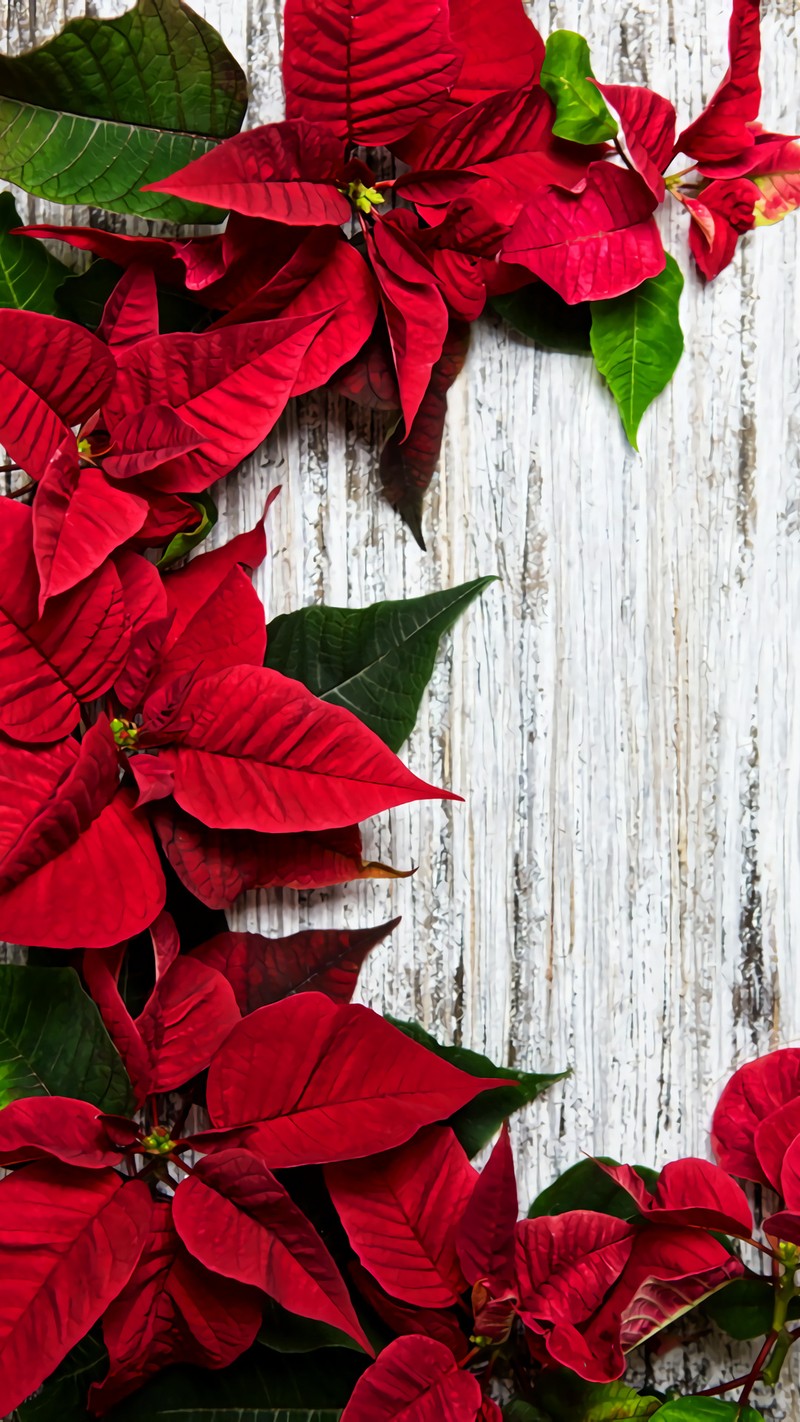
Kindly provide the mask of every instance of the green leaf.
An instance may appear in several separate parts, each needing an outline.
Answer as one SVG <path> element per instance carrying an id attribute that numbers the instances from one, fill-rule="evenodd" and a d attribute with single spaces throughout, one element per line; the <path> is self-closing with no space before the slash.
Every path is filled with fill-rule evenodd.
<path id="1" fill-rule="evenodd" d="M 625 1220 L 635 1219 L 640 1214 L 632 1198 L 602 1170 L 597 1162 L 608 1165 L 619 1164 L 611 1158 L 599 1157 L 595 1160 L 582 1160 L 564 1172 L 535 1199 L 528 1212 L 528 1218 L 557 1215 L 575 1209 L 589 1209 Z M 634 1169 L 651 1191 L 658 1181 L 658 1172 L 647 1167 L 638 1166 Z"/>
<path id="2" fill-rule="evenodd" d="M 725 1401 L 715 1398 L 696 1396 L 667 1401 L 654 1415 L 658 1422 L 763 1422 L 762 1415 L 750 1406 L 740 1407 L 738 1403 Z"/>
<path id="3" fill-rule="evenodd" d="M 90 1417 L 85 1404 L 90 1383 L 100 1379 L 108 1369 L 108 1357 L 98 1328 L 83 1339 L 67 1356 L 59 1367 L 45 1383 L 41 1390 L 17 1409 L 14 1417 L 20 1422 L 79 1422 Z"/>
<path id="4" fill-rule="evenodd" d="M 34 238 L 12 234 L 12 229 L 22 224 L 12 193 L 4 192 L 0 194 L 0 307 L 29 310 L 52 315 L 60 314 L 56 291 L 69 273 L 69 268 L 52 255 L 41 242 Z"/>
<path id="5" fill-rule="evenodd" d="M 562 1368 L 542 1374 L 536 1386 L 536 1398 L 560 1422 L 633 1422 L 642 1422 L 657 1413 L 661 1405 L 658 1398 L 652 1395 L 642 1395 L 622 1381 L 616 1381 L 606 1384 L 587 1383 Z"/>
<path id="6" fill-rule="evenodd" d="M 77 974 L 70 968 L 49 969 L 14 965 L 0 965 L 0 1107 L 23 1097 L 53 1095 L 83 1099 L 110 1113 L 126 1113 L 133 1108 L 130 1081 L 94 1004 L 81 987 Z"/>
<path id="7" fill-rule="evenodd" d="M 555 136 L 575 142 L 590 145 L 605 142 L 614 138 L 618 131 L 618 126 L 597 89 L 589 80 L 594 77 L 591 66 L 589 47 L 584 38 L 578 34 L 567 30 L 558 30 L 551 33 L 547 39 L 540 83 L 556 106 L 556 117 L 552 131 Z"/>
<path id="8" fill-rule="evenodd" d="M 750 1276 L 742 1279 L 735 1279 L 704 1301 L 702 1310 L 719 1328 L 738 1341 L 744 1341 L 762 1337 L 771 1330 L 775 1298 L 773 1286 L 769 1278 Z M 793 1298 L 789 1304 L 787 1315 L 789 1321 L 800 1319 L 800 1298 Z"/>
<path id="9" fill-rule="evenodd" d="M 597 368 L 607 382 L 617 404 L 628 439 L 634 448 L 638 448 L 636 438 L 643 413 L 669 382 L 683 353 L 684 341 L 679 318 L 679 303 L 684 281 L 675 259 L 667 255 L 665 270 L 658 276 L 646 280 L 631 292 L 608 300 L 592 302 L 591 346 Z"/>
<path id="10" fill-rule="evenodd" d="M 185 495 L 186 501 L 194 507 L 200 517 L 200 521 L 194 529 L 180 532 L 173 537 L 157 564 L 159 570 L 164 571 L 183 558 L 206 538 L 214 527 L 218 519 L 218 511 L 215 502 L 207 491 L 190 497 Z"/>
<path id="11" fill-rule="evenodd" d="M 340 1349 L 296 1356 L 280 1354 L 256 1343 L 238 1362 L 218 1372 L 186 1367 L 171 1368 L 108 1414 L 111 1422 L 196 1422 L 337 1422 L 357 1380 L 371 1360 Z"/>
<path id="12" fill-rule="evenodd" d="M 85 204 L 177 222 L 219 221 L 219 212 L 162 194 L 140 192 L 143 185 L 173 173 L 240 129 L 247 102 L 246 77 L 212 26 L 179 0 L 140 0 L 130 11 L 110 21 L 83 17 L 71 20 L 60 34 L 37 49 L 16 57 L 0 56 L 0 176 L 36 195 L 56 202 Z"/>
<path id="13" fill-rule="evenodd" d="M 506 1079 L 510 1085 L 486 1092 L 455 1114 L 449 1123 L 468 1155 L 472 1157 L 491 1141 L 505 1120 L 516 1111 L 529 1104 L 550 1086 L 569 1075 L 568 1071 L 552 1074 L 523 1073 L 510 1068 L 497 1067 L 488 1057 L 459 1046 L 442 1046 L 418 1024 L 387 1017 L 388 1021 L 439 1057 L 474 1077 Z"/>
<path id="14" fill-rule="evenodd" d="M 539 1408 L 523 1400 L 516 1399 L 506 1405 L 501 1411 L 505 1422 L 550 1422 L 550 1417 Z"/>
<path id="15" fill-rule="evenodd" d="M 544 282 L 535 281 L 517 291 L 493 298 L 490 304 L 508 324 L 543 348 L 569 354 L 591 355 L 591 315 L 589 302 L 569 304 Z"/>
<path id="16" fill-rule="evenodd" d="M 495 579 L 484 577 L 454 588 L 403 601 L 382 602 L 361 610 L 313 606 L 274 619 L 268 626 L 266 665 L 301 682 L 322 699 L 350 710 L 396 752 L 413 729 L 424 690 L 432 673 L 440 639 L 475 598 Z"/>

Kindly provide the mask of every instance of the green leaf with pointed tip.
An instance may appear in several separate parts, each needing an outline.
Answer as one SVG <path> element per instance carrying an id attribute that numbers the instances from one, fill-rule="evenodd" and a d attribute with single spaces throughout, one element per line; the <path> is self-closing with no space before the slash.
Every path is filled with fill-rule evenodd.
<path id="1" fill-rule="evenodd" d="M 635 1219 L 640 1214 L 633 1200 L 618 1184 L 600 1168 L 600 1164 L 615 1165 L 619 1163 L 610 1158 L 599 1157 L 595 1160 L 586 1159 L 567 1169 L 535 1199 L 528 1212 L 528 1218 L 557 1215 L 576 1209 L 589 1209 L 625 1220 Z M 649 1190 L 653 1190 L 658 1180 L 658 1172 L 647 1167 L 637 1166 L 635 1170 Z"/>
<path id="2" fill-rule="evenodd" d="M 67 1356 L 59 1367 L 44 1384 L 43 1388 L 19 1407 L 13 1417 L 19 1422 L 85 1422 L 90 1418 L 85 1404 L 89 1386 L 103 1376 L 108 1367 L 108 1356 L 98 1328 L 84 1338 Z"/>
<path id="3" fill-rule="evenodd" d="M 505 1079 L 509 1085 L 486 1092 L 454 1115 L 449 1123 L 468 1155 L 472 1157 L 491 1141 L 505 1120 L 515 1112 L 533 1101 L 550 1086 L 569 1075 L 568 1071 L 551 1074 L 524 1073 L 511 1068 L 497 1067 L 488 1057 L 460 1046 L 442 1046 L 418 1024 L 387 1017 L 388 1021 L 439 1057 L 474 1077 Z"/>
<path id="4" fill-rule="evenodd" d="M 727 1402 L 717 1398 L 697 1396 L 688 1396 L 665 1403 L 654 1415 L 658 1422 L 763 1422 L 762 1415 L 750 1406 L 741 1406 L 736 1402 Z"/>
<path id="5" fill-rule="evenodd" d="M 177 533 L 172 539 L 157 564 L 159 570 L 164 571 L 183 558 L 194 548 L 206 539 L 218 521 L 218 511 L 215 502 L 206 491 L 185 499 L 196 509 L 201 520 L 194 529 Z"/>
<path id="6" fill-rule="evenodd" d="M 69 274 L 69 269 L 49 252 L 42 243 L 35 238 L 13 234 L 12 230 L 22 224 L 13 196 L 9 191 L 0 195 L 0 307 L 29 310 L 51 315 L 60 314 L 56 291 Z"/>
<path id="7" fill-rule="evenodd" d="M 547 40 L 540 81 L 556 108 L 556 117 L 552 131 L 556 137 L 587 145 L 605 142 L 614 138 L 618 131 L 618 126 L 597 89 L 589 80 L 594 77 L 591 65 L 589 47 L 582 35 L 566 30 L 558 30 L 551 33 Z"/>
<path id="8" fill-rule="evenodd" d="M 309 607 L 274 619 L 268 626 L 266 666 L 300 681 L 321 699 L 350 710 L 396 752 L 413 729 L 423 693 L 432 673 L 440 639 L 469 605 L 494 579 L 490 575 L 450 589 L 407 600 L 382 602 L 363 609 L 344 609 L 321 606 Z"/>
<path id="9" fill-rule="evenodd" d="M 588 301 L 570 305 L 544 282 L 534 281 L 517 291 L 495 297 L 490 303 L 494 309 L 508 324 L 543 348 L 568 354 L 591 355 L 591 313 Z"/>
<path id="10" fill-rule="evenodd" d="M 617 404 L 629 442 L 636 449 L 638 428 L 644 412 L 670 381 L 683 352 L 684 341 L 679 318 L 679 302 L 684 283 L 679 267 L 671 256 L 667 256 L 665 270 L 625 295 L 592 303 L 591 346 L 597 368 L 606 381 Z"/>
<path id="11" fill-rule="evenodd" d="M 621 1380 L 605 1384 L 588 1383 L 561 1369 L 540 1376 L 535 1393 L 538 1401 L 562 1422 L 643 1422 L 658 1413 L 661 1403 L 654 1395 L 642 1395 Z"/>
<path id="12" fill-rule="evenodd" d="M 212 26 L 179 0 L 142 0 L 120 17 L 104 21 L 82 16 L 69 22 L 60 34 L 36 49 L 15 57 L 0 55 L 0 176 L 36 195 L 61 203 L 78 203 L 177 222 L 220 221 L 221 213 L 159 193 L 140 191 L 143 185 L 173 173 L 240 129 L 247 103 L 246 77 Z"/>
<path id="13" fill-rule="evenodd" d="M 102 1021 L 95 1005 L 82 988 L 76 972 L 70 968 L 39 968 L 15 965 L 0 965 L 0 1107 L 23 1097 L 52 1095 L 83 1099 L 110 1113 L 126 1113 L 133 1108 L 130 1080 Z"/>

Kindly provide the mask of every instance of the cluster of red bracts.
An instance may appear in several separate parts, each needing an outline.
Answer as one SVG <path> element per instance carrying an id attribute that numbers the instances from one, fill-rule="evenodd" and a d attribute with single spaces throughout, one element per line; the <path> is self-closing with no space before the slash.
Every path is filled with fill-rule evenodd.
<path id="1" fill-rule="evenodd" d="M 104 1114 L 87 1102 L 53 1096 L 21 1099 L 0 1111 L 0 1165 L 12 1168 L 0 1185 L 1 1347 L 0 1411 L 13 1410 L 101 1316 L 110 1370 L 89 1394 L 92 1411 L 104 1412 L 170 1363 L 224 1368 L 253 1344 L 266 1298 L 344 1332 L 372 1354 L 357 1308 L 359 1298 L 397 1335 L 359 1380 L 344 1415 L 348 1422 L 386 1422 L 406 1406 L 425 1422 L 495 1420 L 500 1412 L 484 1390 L 483 1364 L 519 1329 L 538 1366 L 563 1365 L 588 1381 L 611 1381 L 623 1373 L 626 1353 L 746 1270 L 718 1235 L 752 1238 L 751 1208 L 740 1186 L 719 1166 L 691 1158 L 666 1165 L 652 1191 L 630 1167 L 603 1167 L 632 1202 L 626 1219 L 585 1209 L 521 1220 L 507 1127 L 479 1174 L 445 1120 L 500 1081 L 474 1078 L 432 1054 L 366 1008 L 349 1005 L 360 956 L 342 969 L 293 976 L 285 946 L 230 933 L 182 956 L 172 921 L 164 914 L 152 928 L 156 984 L 140 1015 L 132 1019 L 117 988 L 125 950 L 86 953 L 85 978 L 133 1082 L 136 1119 Z M 772 1140 L 795 1138 L 800 1053 L 792 1050 L 754 1064 L 733 1078 L 714 1119 L 718 1154 L 742 1174 L 774 1180 L 777 1151 L 754 1145 L 762 1119 Z M 293 1170 L 318 1165 L 354 1256 L 347 1281 L 314 1225 L 292 1197 Z M 199 1074 L 205 1072 L 205 1123 L 193 1109 Z M 792 1173 L 790 1145 L 781 1174 Z"/>
<path id="2" fill-rule="evenodd" d="M 0 529 L 0 816 L 5 827 L 0 848 L 0 937 L 12 942 L 55 948 L 107 948 L 150 926 L 165 904 L 165 884 L 157 843 L 188 888 L 207 905 L 226 907 L 246 888 L 280 885 L 306 888 L 395 872 L 363 861 L 357 820 L 417 798 L 444 795 L 415 777 L 371 730 L 349 712 L 320 700 L 298 682 L 264 666 L 265 612 L 245 570 L 258 566 L 267 551 L 263 524 L 181 569 L 163 574 L 131 545 L 115 552 L 67 590 L 53 596 L 41 586 L 40 490 L 31 509 L 6 499 Z M 80 543 L 94 564 L 97 544 Z"/>
<path id="3" fill-rule="evenodd" d="M 56 524 L 64 498 L 79 496 L 75 514 L 92 518 L 102 489 L 106 521 L 141 539 L 192 515 L 180 496 L 205 489 L 257 446 L 291 396 L 328 384 L 373 409 L 396 409 L 401 419 L 383 454 L 386 493 L 420 537 L 420 499 L 433 473 L 442 436 L 447 390 L 464 362 L 469 327 L 490 297 L 541 279 L 568 303 L 613 298 L 664 271 L 665 255 L 653 213 L 670 196 L 685 205 L 691 217 L 690 246 L 702 274 L 712 278 L 731 260 L 738 238 L 757 223 L 773 223 L 797 205 L 800 188 L 800 144 L 759 127 L 759 0 L 733 0 L 729 70 L 703 113 L 678 134 L 673 104 L 644 86 L 596 85 L 618 126 L 616 143 L 580 143 L 555 136 L 556 109 L 540 80 L 545 47 L 519 0 L 489 6 L 470 0 L 383 1 L 347 14 L 337 1 L 288 0 L 285 15 L 286 120 L 233 136 L 153 189 L 231 211 L 224 234 L 176 239 L 126 236 L 86 228 L 41 226 L 23 230 L 69 243 L 133 271 L 116 302 L 129 313 L 122 332 L 109 312 L 99 334 L 109 347 L 24 312 L 3 318 L 12 374 L 25 382 L 29 362 L 68 370 L 67 388 L 43 394 L 68 425 L 89 417 L 102 404 L 111 454 L 81 473 L 70 441 L 54 463 L 56 429 L 29 425 L 35 468 L 22 431 L 0 429 L 0 437 L 34 478 L 45 478 Z M 158 336 L 154 281 L 199 302 L 212 324 L 201 334 Z M 385 146 L 408 170 L 380 181 L 354 152 Z M 78 371 L 92 372 L 83 391 L 72 388 Z M 376 67 L 376 56 L 392 55 L 389 74 Z"/>

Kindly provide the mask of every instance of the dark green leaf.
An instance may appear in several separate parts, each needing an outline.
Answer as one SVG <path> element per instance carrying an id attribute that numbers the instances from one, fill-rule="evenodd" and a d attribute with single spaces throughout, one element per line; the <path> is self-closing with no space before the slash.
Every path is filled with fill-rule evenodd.
<path id="1" fill-rule="evenodd" d="M 551 1422 L 550 1416 L 537 1407 L 523 1400 L 517 1399 L 507 1404 L 501 1411 L 505 1422 Z"/>
<path id="2" fill-rule="evenodd" d="M 77 974 L 70 968 L 49 969 L 0 964 L 0 1107 L 23 1097 L 46 1095 L 66 1096 L 88 1101 L 111 1113 L 126 1113 L 133 1105 L 129 1078 L 92 1001 L 82 989 Z"/>
<path id="3" fill-rule="evenodd" d="M 742 1341 L 758 1338 L 767 1334 L 771 1328 L 775 1296 L 771 1281 L 767 1278 L 758 1278 L 753 1276 L 732 1281 L 704 1302 L 703 1309 L 715 1324 L 732 1338 Z M 794 1320 L 800 1318 L 800 1299 L 793 1299 L 789 1305 L 788 1318 Z"/>
<path id="4" fill-rule="evenodd" d="M 419 1025 L 388 1017 L 387 1019 L 407 1035 L 437 1055 L 468 1074 L 482 1078 L 501 1078 L 507 1080 L 510 1085 L 485 1092 L 453 1117 L 449 1123 L 468 1155 L 472 1157 L 491 1141 L 505 1120 L 516 1111 L 529 1104 L 551 1085 L 567 1076 L 569 1072 L 550 1074 L 523 1073 L 509 1068 L 498 1068 L 488 1057 L 462 1047 L 441 1045 Z"/>
<path id="5" fill-rule="evenodd" d="M 761 1414 L 751 1407 L 745 1406 L 740 1408 L 738 1403 L 725 1401 L 715 1398 L 695 1396 L 672 1400 L 663 1405 L 654 1415 L 658 1422 L 762 1422 Z"/>
<path id="6" fill-rule="evenodd" d="M 667 255 L 665 270 L 625 295 L 592 303 L 591 345 L 597 369 L 607 382 L 617 404 L 628 439 L 633 447 L 637 448 L 637 431 L 644 412 L 670 381 L 685 347 L 679 317 L 679 304 L 684 282 L 680 270 L 672 257 Z"/>
<path id="7" fill-rule="evenodd" d="M 307 1354 L 326 1348 L 343 1348 L 362 1354 L 363 1350 L 358 1343 L 347 1334 L 325 1323 L 291 1313 L 272 1300 L 267 1300 L 262 1326 L 258 1336 L 258 1342 L 275 1352 L 293 1354 Z"/>
<path id="8" fill-rule="evenodd" d="M 218 517 L 217 507 L 209 492 L 203 492 L 185 499 L 197 510 L 200 521 L 194 529 L 180 532 L 173 537 L 162 556 L 158 561 L 157 566 L 162 572 L 183 558 L 195 547 L 205 540 L 216 524 Z"/>
<path id="9" fill-rule="evenodd" d="M 58 314 L 79 323 L 94 332 L 99 326 L 106 302 L 123 274 L 123 270 L 116 265 L 103 259 L 97 259 L 92 262 L 85 272 L 67 277 L 59 287 L 57 294 Z M 159 320 L 159 329 L 161 334 L 202 329 L 208 322 L 213 313 L 174 291 L 158 288 L 157 293 Z"/>
<path id="10" fill-rule="evenodd" d="M 39 196 L 61 203 L 79 203 L 178 222 L 217 221 L 220 213 L 163 194 L 140 192 L 143 185 L 173 173 L 240 129 L 247 102 L 246 78 L 212 26 L 179 0 L 139 0 L 132 10 L 111 21 L 82 17 L 70 21 L 59 35 L 35 50 L 16 57 L 0 56 L 0 176 Z"/>
<path id="11" fill-rule="evenodd" d="M 533 281 L 518 291 L 495 297 L 491 304 L 498 314 L 515 329 L 542 347 L 568 354 L 591 355 L 591 315 L 589 302 L 569 304 L 551 288 L 541 281 Z"/>
<path id="12" fill-rule="evenodd" d="M 21 1422 L 81 1422 L 89 1417 L 86 1405 L 86 1398 L 90 1384 L 100 1379 L 107 1370 L 108 1359 L 98 1328 L 81 1341 L 69 1354 L 46 1382 L 40 1392 L 19 1407 L 14 1415 Z"/>
<path id="13" fill-rule="evenodd" d="M 600 1384 L 585 1382 L 565 1370 L 559 1369 L 541 1375 L 536 1388 L 536 1397 L 558 1422 L 634 1422 L 642 1422 L 657 1413 L 661 1405 L 658 1398 L 652 1395 L 642 1395 L 622 1381 Z"/>
<path id="14" fill-rule="evenodd" d="M 169 1369 L 109 1414 L 109 1422 L 201 1422 L 336 1422 L 359 1376 L 369 1364 L 369 1359 L 340 1349 L 296 1356 L 281 1354 L 257 1344 L 236 1363 L 216 1373 L 187 1367 Z"/>
<path id="15" fill-rule="evenodd" d="M 41 242 L 34 238 L 21 235 L 12 235 L 12 229 L 22 224 L 12 193 L 4 192 L 0 194 L 0 307 L 30 310 L 51 315 L 60 314 L 56 291 L 69 273 L 69 268 L 52 255 Z"/>
<path id="16" fill-rule="evenodd" d="M 565 30 L 556 30 L 548 36 L 541 74 L 541 84 L 556 106 L 556 117 L 552 131 L 555 136 L 578 143 L 592 145 L 613 139 L 619 129 L 597 88 L 588 81 L 593 78 L 588 43 L 579 34 Z"/>
<path id="17" fill-rule="evenodd" d="M 396 752 L 414 727 L 422 695 L 432 673 L 439 641 L 473 600 L 493 581 L 494 577 L 484 577 L 454 588 L 403 601 L 382 602 L 361 610 L 313 606 L 277 618 L 268 625 L 266 665 L 301 682 L 322 699 L 350 710 Z"/>
<path id="18" fill-rule="evenodd" d="M 564 1172 L 535 1199 L 528 1212 L 528 1218 L 557 1215 L 575 1209 L 589 1209 L 625 1220 L 635 1219 L 639 1212 L 630 1196 L 603 1171 L 597 1161 L 608 1165 L 619 1164 L 610 1158 L 598 1157 L 597 1160 L 582 1160 Z M 647 1167 L 638 1166 L 634 1169 L 650 1190 L 654 1189 L 658 1179 L 658 1172 Z"/>

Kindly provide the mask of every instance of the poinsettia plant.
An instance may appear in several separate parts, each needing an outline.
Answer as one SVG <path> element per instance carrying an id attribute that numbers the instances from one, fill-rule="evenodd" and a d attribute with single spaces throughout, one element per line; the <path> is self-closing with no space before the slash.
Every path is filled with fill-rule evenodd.
<path id="1" fill-rule="evenodd" d="M 566 31 L 542 40 L 519 0 L 286 0 L 283 121 L 244 131 L 246 79 L 214 30 L 179 0 L 141 0 L 117 20 L 78 19 L 37 51 L 0 60 L 0 175 L 39 196 L 159 221 L 146 235 L 71 226 L 21 226 L 11 195 L 0 197 L 0 433 L 12 489 L 0 505 L 0 937 L 30 949 L 28 964 L 0 966 L 0 1407 L 19 1421 L 253 1414 L 259 1421 L 430 1422 L 556 1422 L 562 1417 L 745 1418 L 755 1385 L 775 1381 L 794 1338 L 800 1234 L 797 1052 L 745 1066 L 725 1091 L 713 1125 L 718 1162 L 675 1160 L 659 1172 L 587 1160 L 554 1184 L 521 1221 L 506 1120 L 559 1077 L 506 1069 L 352 1002 L 361 964 L 393 926 L 307 931 L 284 939 L 231 931 L 225 913 L 245 890 L 304 890 L 412 872 L 364 859 L 359 822 L 417 799 L 458 797 L 419 778 L 397 756 L 413 725 L 441 637 L 490 580 L 366 609 L 310 607 L 268 620 L 251 578 L 267 554 L 265 522 L 209 551 L 195 551 L 216 523 L 212 489 L 264 440 L 292 398 L 326 386 L 389 417 L 381 467 L 385 491 L 420 540 L 422 498 L 436 466 L 450 388 L 466 361 L 471 325 L 489 304 L 543 344 L 592 352 L 618 403 L 629 438 L 680 358 L 680 270 L 664 250 L 653 213 L 668 199 L 688 210 L 691 252 L 705 279 L 724 269 L 741 234 L 796 207 L 800 144 L 760 128 L 758 0 L 733 0 L 729 72 L 704 111 L 679 133 L 673 105 L 648 89 L 596 81 L 583 39 Z M 749 1372 L 691 1399 L 639 1393 L 624 1382 L 627 1353 L 699 1310 L 737 1336 L 764 1335 Z M 780 1192 L 759 1237 L 742 1179 Z M 90 252 L 93 264 L 75 276 L 46 242 Z"/>
<path id="2" fill-rule="evenodd" d="M 546 346 L 590 353 L 615 398 L 632 444 L 645 410 L 670 379 L 681 355 L 681 270 L 663 246 L 655 214 L 663 203 L 679 202 L 688 214 L 690 254 L 705 280 L 731 263 L 740 236 L 795 209 L 800 191 L 800 144 L 759 124 L 759 0 L 732 0 L 728 72 L 700 115 L 678 115 L 669 99 L 643 86 L 596 80 L 585 40 L 566 30 L 541 39 L 521 0 L 287 0 L 284 11 L 285 119 L 240 132 L 248 101 L 245 77 L 212 28 L 179 0 L 140 0 L 130 12 L 114 20 L 77 19 L 39 49 L 0 64 L 0 95 L 10 117 L 0 141 L 0 175 L 39 196 L 182 224 L 182 234 L 135 235 L 71 225 L 14 226 L 13 202 L 0 235 L 1 266 L 16 275 L 0 292 L 0 301 L 29 311 L 6 321 L 0 370 L 1 439 L 27 474 L 46 485 L 51 510 L 75 494 L 84 519 L 103 501 L 104 543 L 135 533 L 141 541 L 192 530 L 199 537 L 211 523 L 208 489 L 264 438 L 290 398 L 324 385 L 395 420 L 380 457 L 384 491 L 422 544 L 422 500 L 436 467 L 450 387 L 466 360 L 470 327 L 490 303 L 518 329 Z M 34 236 L 92 253 L 95 263 L 75 278 Z M 78 456 L 63 426 L 88 421 Z M 224 230 L 200 235 L 190 227 L 228 214 Z M 128 317 L 100 310 L 111 292 Z M 94 342 L 75 322 L 99 327 Z"/>

